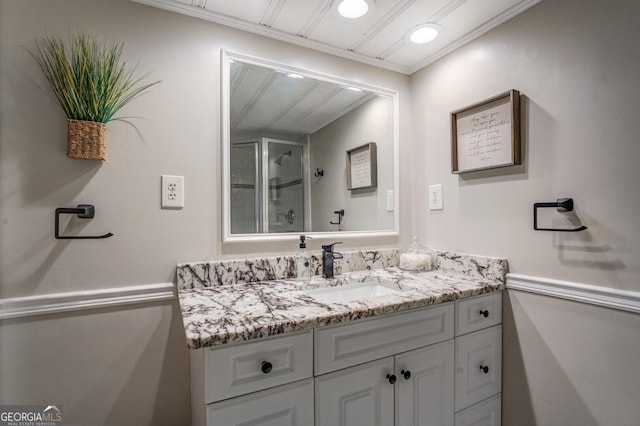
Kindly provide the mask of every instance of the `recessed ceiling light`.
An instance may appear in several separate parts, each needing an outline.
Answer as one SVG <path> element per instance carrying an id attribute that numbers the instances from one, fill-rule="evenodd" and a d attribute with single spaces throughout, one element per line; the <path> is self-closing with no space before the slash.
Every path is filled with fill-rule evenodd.
<path id="1" fill-rule="evenodd" d="M 370 7 L 369 2 L 373 0 L 366 1 L 364 0 L 343 0 L 338 6 L 338 11 L 340 15 L 346 18 L 350 19 L 354 19 L 359 18 L 363 16 L 369 11 Z"/>
<path id="2" fill-rule="evenodd" d="M 347 87 L 347 90 L 358 92 L 362 92 L 362 89 L 356 87 L 350 86 L 351 87 Z"/>
<path id="3" fill-rule="evenodd" d="M 297 79 L 303 79 L 304 77 L 302 75 L 294 73 L 290 73 L 286 75 L 290 78 Z"/>
<path id="4" fill-rule="evenodd" d="M 436 24 L 428 23 L 430 24 L 424 24 L 414 28 L 409 32 L 409 37 L 410 41 L 416 44 L 424 44 L 433 41 L 437 37 L 439 32 Z"/>

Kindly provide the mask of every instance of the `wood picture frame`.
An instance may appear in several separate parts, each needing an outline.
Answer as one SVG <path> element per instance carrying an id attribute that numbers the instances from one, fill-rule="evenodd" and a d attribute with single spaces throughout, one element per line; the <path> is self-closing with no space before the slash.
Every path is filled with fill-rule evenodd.
<path id="1" fill-rule="evenodd" d="M 351 190 L 377 187 L 377 149 L 375 141 L 356 147 L 346 151 L 347 179 L 347 189 Z"/>
<path id="2" fill-rule="evenodd" d="M 483 101 L 455 111 L 451 112 L 451 137 L 452 173 L 456 174 L 489 169 L 512 166 L 521 164 L 520 109 L 520 92 L 513 89 Z"/>

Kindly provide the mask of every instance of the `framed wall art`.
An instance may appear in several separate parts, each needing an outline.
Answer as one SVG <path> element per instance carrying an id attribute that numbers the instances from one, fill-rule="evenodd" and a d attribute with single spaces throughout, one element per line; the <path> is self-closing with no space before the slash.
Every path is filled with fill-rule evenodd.
<path id="1" fill-rule="evenodd" d="M 491 98 L 458 110 L 451 113 L 451 131 L 452 173 L 461 173 L 517 165 L 521 164 L 520 115 L 520 93 L 516 90 L 510 90 Z"/>
<path id="2" fill-rule="evenodd" d="M 377 186 L 377 152 L 376 143 L 370 142 L 347 151 L 347 189 L 350 190 L 368 188 L 372 188 Z"/>

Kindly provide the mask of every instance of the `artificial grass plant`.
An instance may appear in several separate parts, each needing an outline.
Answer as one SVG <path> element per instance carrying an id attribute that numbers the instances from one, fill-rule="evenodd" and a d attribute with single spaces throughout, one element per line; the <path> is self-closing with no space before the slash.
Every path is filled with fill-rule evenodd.
<path id="1" fill-rule="evenodd" d="M 142 83 L 148 75 L 137 75 L 137 66 L 128 69 L 125 62 L 121 60 L 123 43 L 104 44 L 101 38 L 91 34 L 78 33 L 71 38 L 70 48 L 68 51 L 61 39 L 54 37 L 47 37 L 36 41 L 35 50 L 28 50 L 42 70 L 62 107 L 69 119 L 106 123 L 114 119 L 115 113 L 150 87 L 161 82 Z"/>

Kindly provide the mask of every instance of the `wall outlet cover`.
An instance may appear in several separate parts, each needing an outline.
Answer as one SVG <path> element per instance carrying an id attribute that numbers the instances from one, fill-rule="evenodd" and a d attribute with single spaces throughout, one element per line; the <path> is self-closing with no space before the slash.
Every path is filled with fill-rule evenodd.
<path id="1" fill-rule="evenodd" d="M 180 209 L 184 207 L 184 176 L 165 175 L 161 175 L 161 207 L 171 209 Z"/>
<path id="2" fill-rule="evenodd" d="M 429 185 L 429 210 L 443 210 L 443 193 L 442 184 Z"/>

